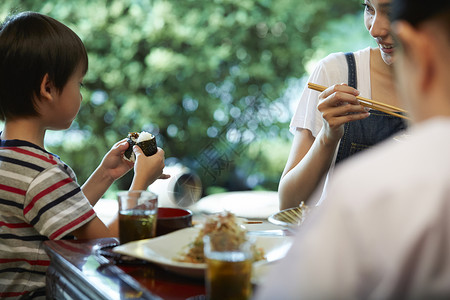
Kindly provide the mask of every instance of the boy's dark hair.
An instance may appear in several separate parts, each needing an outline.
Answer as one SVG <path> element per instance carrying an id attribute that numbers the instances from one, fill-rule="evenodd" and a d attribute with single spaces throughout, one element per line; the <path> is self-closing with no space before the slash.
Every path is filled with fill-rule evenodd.
<path id="1" fill-rule="evenodd" d="M 88 64 L 87 52 L 80 38 L 69 28 L 53 18 L 34 12 L 23 12 L 6 19 L 0 26 L 0 121 L 10 118 L 39 115 L 35 107 L 35 100 L 40 93 L 40 86 L 45 74 L 49 74 L 49 79 L 60 92 L 76 69 L 81 64 L 84 74 L 87 72 Z"/>

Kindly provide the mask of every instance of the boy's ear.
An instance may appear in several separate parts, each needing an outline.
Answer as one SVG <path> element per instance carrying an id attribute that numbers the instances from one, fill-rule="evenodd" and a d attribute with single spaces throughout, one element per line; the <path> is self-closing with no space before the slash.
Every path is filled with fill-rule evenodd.
<path id="1" fill-rule="evenodd" d="M 52 100 L 53 98 L 53 91 L 55 88 L 52 82 L 50 81 L 48 73 L 46 73 L 43 78 L 40 87 L 40 94 L 39 96 L 44 99 Z"/>

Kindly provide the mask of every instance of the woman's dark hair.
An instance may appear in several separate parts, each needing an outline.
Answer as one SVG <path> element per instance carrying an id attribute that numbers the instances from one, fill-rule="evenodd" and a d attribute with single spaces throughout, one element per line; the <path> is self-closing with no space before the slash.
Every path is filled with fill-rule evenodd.
<path id="1" fill-rule="evenodd" d="M 34 102 L 40 91 L 40 86 L 45 74 L 49 74 L 49 79 L 60 92 L 76 69 L 81 64 L 84 74 L 87 72 L 88 64 L 87 52 L 80 38 L 69 28 L 53 18 L 34 12 L 23 12 L 6 19 L 4 23 L 0 25 L 0 120 L 22 116 L 38 116 Z"/>

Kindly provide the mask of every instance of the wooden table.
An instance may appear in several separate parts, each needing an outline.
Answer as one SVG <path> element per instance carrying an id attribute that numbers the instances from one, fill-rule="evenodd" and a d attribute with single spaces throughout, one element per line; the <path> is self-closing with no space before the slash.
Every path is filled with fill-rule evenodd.
<path id="1" fill-rule="evenodd" d="M 51 260 L 47 273 L 47 298 L 52 299 L 186 299 L 197 300 L 204 299 L 205 289 L 203 280 L 192 279 L 168 272 L 158 266 L 151 263 L 142 262 L 138 264 L 132 262 L 124 263 L 107 256 L 108 246 L 118 245 L 117 239 L 107 238 L 106 239 L 70 241 L 61 240 L 57 241 L 47 241 L 43 244 Z"/>

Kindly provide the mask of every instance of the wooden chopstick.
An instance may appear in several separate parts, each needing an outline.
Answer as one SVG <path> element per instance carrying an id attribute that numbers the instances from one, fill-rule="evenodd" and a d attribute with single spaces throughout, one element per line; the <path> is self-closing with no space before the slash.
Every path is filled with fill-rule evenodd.
<path id="1" fill-rule="evenodd" d="M 409 118 L 401 114 L 395 112 L 400 112 L 407 113 L 405 110 L 400 108 L 379 102 L 366 98 L 360 96 L 356 96 L 362 106 L 367 107 L 381 111 L 394 116 L 409 120 Z M 323 92 L 327 87 L 312 83 L 308 83 L 308 88 L 321 92 Z"/>
<path id="2" fill-rule="evenodd" d="M 370 99 L 359 96 L 356 97 L 356 98 L 361 101 L 367 102 L 368 104 L 372 104 L 375 106 L 379 106 L 392 110 L 393 112 L 397 111 L 406 113 L 406 111 L 400 108 L 386 104 Z M 308 88 L 312 89 L 323 92 L 327 87 L 312 83 L 308 83 Z"/>
<path id="3" fill-rule="evenodd" d="M 263 222 L 264 221 L 250 220 L 245 222 L 247 223 L 245 224 L 262 224 Z"/>

